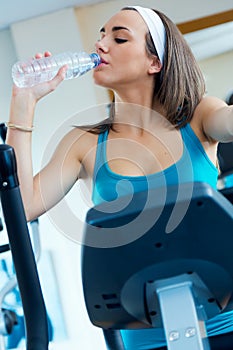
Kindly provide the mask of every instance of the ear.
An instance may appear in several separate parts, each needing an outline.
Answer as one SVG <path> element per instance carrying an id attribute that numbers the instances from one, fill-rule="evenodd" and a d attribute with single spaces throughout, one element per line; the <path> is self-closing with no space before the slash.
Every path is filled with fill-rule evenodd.
<path id="1" fill-rule="evenodd" d="M 148 70 L 149 75 L 150 74 L 154 74 L 160 72 L 162 68 L 162 64 L 157 56 L 153 55 L 152 55 L 150 60 L 151 62 L 150 61 L 150 66 Z"/>

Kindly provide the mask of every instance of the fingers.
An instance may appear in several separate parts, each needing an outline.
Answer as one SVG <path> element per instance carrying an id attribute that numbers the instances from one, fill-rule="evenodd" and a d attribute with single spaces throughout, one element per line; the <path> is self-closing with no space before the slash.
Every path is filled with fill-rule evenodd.
<path id="1" fill-rule="evenodd" d="M 47 81 L 39 82 L 31 87 L 26 89 L 25 91 L 29 91 L 30 90 L 33 95 L 36 99 L 37 101 L 41 99 L 44 96 L 55 90 L 60 83 L 64 80 L 66 76 L 66 72 L 68 68 L 68 65 L 63 65 L 58 71 L 56 75 L 53 79 Z M 39 52 L 35 54 L 32 60 L 46 58 L 52 56 L 51 52 L 50 51 L 46 51 L 43 53 Z"/>
<path id="2" fill-rule="evenodd" d="M 51 52 L 49 51 L 45 51 L 44 54 L 40 53 L 36 53 L 35 56 L 36 59 L 39 59 L 43 57 L 47 57 L 52 56 Z"/>
<path id="3" fill-rule="evenodd" d="M 58 80 L 64 80 L 66 74 L 67 68 L 68 70 L 68 65 L 64 65 L 64 66 L 60 68 L 57 74 L 58 78 Z M 51 52 L 49 51 L 45 51 L 44 54 L 40 53 L 36 53 L 35 56 L 36 59 L 39 59 L 44 57 L 48 57 L 52 56 Z"/>
<path id="4" fill-rule="evenodd" d="M 39 53 L 35 54 L 34 58 L 37 59 L 39 59 L 43 57 L 43 54 Z"/>
<path id="5" fill-rule="evenodd" d="M 45 57 L 48 57 L 52 55 L 50 51 L 45 51 L 44 54 Z"/>
<path id="6" fill-rule="evenodd" d="M 66 66 L 61 67 L 58 71 L 56 75 L 50 82 L 53 82 L 50 84 L 54 84 L 52 85 L 57 86 L 59 84 L 65 79 L 67 70 L 68 69 L 68 65 L 64 65 Z"/>

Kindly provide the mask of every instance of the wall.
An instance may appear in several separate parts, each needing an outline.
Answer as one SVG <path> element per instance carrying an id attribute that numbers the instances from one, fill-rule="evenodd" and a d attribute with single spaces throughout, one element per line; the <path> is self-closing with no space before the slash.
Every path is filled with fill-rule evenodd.
<path id="1" fill-rule="evenodd" d="M 113 1 L 109 1 L 87 7 L 77 8 L 76 10 L 79 26 L 81 28 L 82 32 L 83 41 L 87 47 L 92 48 L 95 41 L 98 37 L 98 33 L 100 28 L 110 16 L 112 16 L 115 12 L 128 5 L 134 5 L 145 6 L 158 9 L 166 14 L 176 23 L 180 23 L 197 18 L 209 15 L 227 10 L 232 9 L 232 4 L 228 0 L 224 0 L 220 2 L 214 2 L 210 0 L 204 0 L 190 1 L 178 0 L 174 1 L 166 0 L 161 1 L 159 0 L 117 0 Z"/>
<path id="2" fill-rule="evenodd" d="M 0 32 L 1 62 L 0 92 L 0 122 L 5 121 L 8 115 L 11 91 L 11 84 L 10 69 L 14 61 L 28 57 L 39 51 L 49 50 L 55 53 L 70 50 L 81 50 L 92 51 L 99 34 L 99 29 L 112 14 L 128 4 L 134 5 L 134 1 L 126 1 L 118 0 L 77 9 L 67 9 L 48 15 L 15 24 L 8 30 Z M 43 249 L 50 252 L 56 278 L 62 313 L 68 338 L 64 339 L 64 343 L 56 344 L 56 349 L 65 348 L 70 350 L 79 348 L 89 350 L 100 350 L 105 349 L 102 334 L 99 329 L 92 327 L 88 319 L 83 300 L 80 271 L 80 245 L 69 239 L 59 229 L 49 216 L 45 215 L 40 220 L 40 229 Z M 79 112 L 91 108 L 89 114 L 93 114 L 93 107 L 108 101 L 108 96 L 105 90 L 93 86 L 90 72 L 87 75 L 72 81 L 65 82 L 52 94 L 39 103 L 36 114 L 33 148 L 33 154 L 35 170 L 40 169 L 43 156 L 51 153 L 51 146 L 55 147 L 58 138 L 69 126 L 70 117 L 78 113 L 77 118 L 81 117 Z M 181 0 L 175 2 L 154 0 L 137 1 L 137 4 L 155 7 L 165 12 L 176 22 L 180 22 L 228 9 L 230 5 L 228 0 L 222 0 L 221 3 L 208 0 L 196 1 L 189 4 Z M 224 98 L 226 93 L 232 86 L 232 71 L 228 70 L 227 65 L 232 70 L 232 52 L 202 61 L 200 63 L 207 80 L 208 93 Z M 76 186 L 66 199 L 71 211 L 75 209 L 78 219 L 77 232 L 81 231 L 86 209 L 85 204 L 78 188 Z M 43 289 L 49 288 L 42 280 Z"/>
<path id="3" fill-rule="evenodd" d="M 227 53 L 210 58 L 205 60 L 201 60 L 199 63 L 202 70 L 205 76 L 207 87 L 207 91 L 208 95 L 217 96 L 225 100 L 229 92 L 233 90 L 233 69 L 232 65 L 233 59 L 233 49 Z"/>
<path id="4" fill-rule="evenodd" d="M 210 29 L 203 31 L 199 31 L 198 35 L 193 34 L 187 36 L 187 41 L 193 45 L 193 50 L 199 62 L 206 79 L 207 89 L 207 93 L 216 96 L 225 100 L 228 91 L 232 89 L 233 81 L 232 57 L 233 53 L 232 28 L 233 21 L 227 27 L 219 26 L 221 28 L 213 35 L 210 33 L 214 31 Z M 156 0 L 138 0 L 137 5 L 152 7 L 157 9 L 165 13 L 176 23 L 180 23 L 197 18 L 232 9 L 232 5 L 229 1 L 217 2 L 212 2 L 208 0 L 203 1 L 199 0 L 194 2 L 190 2 L 189 6 L 182 0 L 178 0 L 174 2 L 167 0 L 162 1 Z M 85 46 L 90 51 L 93 47 L 93 43 L 99 38 L 99 30 L 108 18 L 117 11 L 119 11 L 122 7 L 135 4 L 135 0 L 118 0 L 82 8 L 77 8 L 76 13 L 79 26 L 82 30 L 82 39 Z M 210 51 L 214 56 L 207 59 L 202 59 L 210 56 Z M 220 45 L 222 48 L 222 52 L 227 51 L 223 54 L 217 54 L 221 52 Z M 214 44 L 217 48 L 213 49 Z"/>
<path id="5" fill-rule="evenodd" d="M 80 245 L 66 238 L 49 216 L 45 215 L 40 218 L 40 229 L 42 249 L 46 254 L 42 254 L 42 258 L 39 265 L 42 287 L 48 304 L 49 314 L 56 327 L 65 327 L 55 329 L 56 348 L 65 348 L 70 350 L 79 348 L 93 349 L 93 342 L 97 344 L 96 350 L 103 349 L 102 338 L 102 332 L 90 324 L 83 301 L 83 295 L 81 283 L 80 258 Z M 5 110 L 1 115 L 1 122 L 7 120 L 11 91 L 11 85 L 10 68 L 16 60 L 31 57 L 34 53 L 49 50 L 54 53 L 70 50 L 75 51 L 83 51 L 83 45 L 75 14 L 73 9 L 67 9 L 54 13 L 11 25 L 11 30 L 0 33 L 1 47 L 1 52 L 5 52 L 2 68 L 6 80 L 2 81 L 1 96 L 4 100 L 3 105 Z M 33 155 L 35 172 L 41 167 L 43 158 L 48 156 L 56 146 L 57 136 L 69 129 L 70 125 L 69 121 L 71 116 L 98 103 L 94 85 L 93 85 L 90 72 L 86 76 L 72 81 L 66 81 L 52 94 L 38 104 L 35 117 L 35 130 L 33 134 Z M 79 202 L 77 224 L 75 228 L 79 236 L 82 229 L 83 216 L 78 193 L 74 201 L 74 207 Z M 60 307 L 64 323 L 57 324 L 57 311 L 50 307 L 56 299 L 60 305 L 55 305 L 56 308 Z M 52 280 L 46 278 L 54 273 L 56 286 L 52 285 Z M 55 286 L 56 292 L 51 299 L 47 300 L 49 294 Z M 44 265 L 45 259 L 52 262 L 45 270 Z M 72 192 L 76 194 L 76 189 Z M 79 121 L 79 115 L 76 119 Z M 53 139 L 50 143 L 53 134 Z"/>
<path id="6" fill-rule="evenodd" d="M 9 111 L 9 107 L 11 95 L 11 88 L 12 84 L 11 75 L 11 67 L 16 59 L 16 53 L 10 30 L 4 30 L 0 32 L 0 45 L 1 49 L 0 62 L 1 71 L 0 76 L 0 123 L 8 120 Z"/>

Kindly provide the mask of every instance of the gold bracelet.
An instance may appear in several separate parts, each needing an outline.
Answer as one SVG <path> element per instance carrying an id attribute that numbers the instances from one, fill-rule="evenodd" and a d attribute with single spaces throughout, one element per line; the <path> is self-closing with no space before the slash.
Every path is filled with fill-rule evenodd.
<path id="1" fill-rule="evenodd" d="M 26 127 L 12 123 L 8 122 L 7 125 L 8 128 L 14 129 L 26 132 L 32 132 L 34 130 L 34 126 L 30 127 Z"/>

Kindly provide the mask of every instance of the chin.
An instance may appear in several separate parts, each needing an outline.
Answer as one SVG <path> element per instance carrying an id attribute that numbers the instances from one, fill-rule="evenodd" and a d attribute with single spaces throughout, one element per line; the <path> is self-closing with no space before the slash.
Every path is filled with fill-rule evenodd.
<path id="1" fill-rule="evenodd" d="M 107 78 L 106 74 L 102 74 L 102 72 L 97 70 L 93 72 L 93 79 L 95 84 L 102 87 L 109 89 L 113 88 L 111 86 L 111 85 L 110 81 Z"/>
<path id="2" fill-rule="evenodd" d="M 112 88 L 109 83 L 105 81 L 99 77 L 94 77 L 94 83 L 99 86 L 104 87 L 102 88 L 112 89 Z"/>

